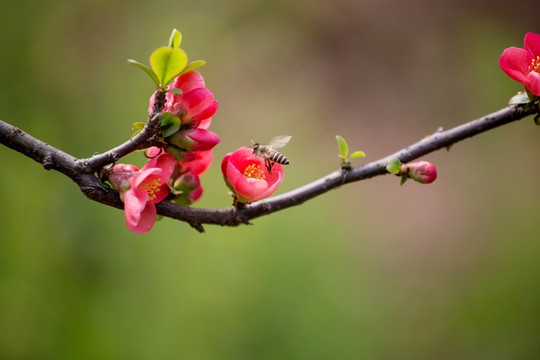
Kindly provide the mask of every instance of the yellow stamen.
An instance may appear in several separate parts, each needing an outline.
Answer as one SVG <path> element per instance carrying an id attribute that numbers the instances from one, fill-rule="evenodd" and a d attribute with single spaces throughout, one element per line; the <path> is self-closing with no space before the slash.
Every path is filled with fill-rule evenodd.
<path id="1" fill-rule="evenodd" d="M 530 64 L 528 69 L 531 73 L 533 71 L 539 73 L 540 73 L 540 55 L 539 55 L 534 59 L 532 59 L 531 64 Z"/>
<path id="2" fill-rule="evenodd" d="M 243 175 L 247 178 L 254 178 L 260 180 L 265 180 L 265 175 L 263 171 L 261 169 L 260 165 L 256 164 L 250 164 L 244 171 Z"/>
<path id="3" fill-rule="evenodd" d="M 141 185 L 147 192 L 149 196 L 147 201 L 152 201 L 157 197 L 156 193 L 160 191 L 159 185 L 160 187 L 161 178 L 158 178 L 148 183 L 142 183 Z"/>

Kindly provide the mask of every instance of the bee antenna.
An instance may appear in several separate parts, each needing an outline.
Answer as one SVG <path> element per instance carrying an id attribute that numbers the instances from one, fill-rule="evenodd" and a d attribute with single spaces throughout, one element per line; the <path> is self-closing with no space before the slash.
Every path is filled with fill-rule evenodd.
<path id="1" fill-rule="evenodd" d="M 255 145 L 255 143 L 251 138 L 252 145 Z"/>

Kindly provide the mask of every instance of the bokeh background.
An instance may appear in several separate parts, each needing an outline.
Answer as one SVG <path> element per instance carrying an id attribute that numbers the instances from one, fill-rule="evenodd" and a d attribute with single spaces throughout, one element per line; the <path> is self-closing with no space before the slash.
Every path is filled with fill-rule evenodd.
<path id="1" fill-rule="evenodd" d="M 538 165 L 540 130 L 530 118 L 489 132 L 424 157 L 438 166 L 439 178 L 431 186 L 409 182 L 400 187 L 398 177 L 385 176 L 345 186 L 299 206 L 254 220 L 254 225 L 231 228 L 208 226 L 202 236 L 184 223 L 163 218 L 147 235 L 134 235 L 124 227 L 123 212 L 87 200 L 70 180 L 1 145 L 0 151 L 0 359 L 531 359 L 540 357 L 540 251 Z M 449 128 L 504 107 L 508 99 L 522 88 L 499 69 L 498 58 L 506 46 L 521 46 L 526 31 L 540 32 L 540 3 L 528 0 L 502 1 L 345 0 L 55 1 L 0 1 L 0 118 L 79 158 L 104 151 L 130 138 L 132 122 L 145 121 L 152 83 L 139 69 L 125 64 L 128 57 L 147 62 L 152 49 L 165 45 L 174 26 L 184 34 L 183 47 L 191 58 L 208 60 L 200 70 L 221 105 L 211 127 L 223 140 L 215 150 L 215 164 L 202 178 L 205 194 L 196 207 L 226 207 L 232 204 L 218 167 L 223 155 L 254 140 L 264 142 L 276 135 L 293 135 L 293 141 L 282 151 L 291 159 L 280 194 L 338 169 L 336 134 L 344 135 L 353 150 L 364 150 L 368 157 L 353 164 L 379 159 L 442 127 Z M 142 166 L 142 155 L 135 154 L 124 160 Z"/>

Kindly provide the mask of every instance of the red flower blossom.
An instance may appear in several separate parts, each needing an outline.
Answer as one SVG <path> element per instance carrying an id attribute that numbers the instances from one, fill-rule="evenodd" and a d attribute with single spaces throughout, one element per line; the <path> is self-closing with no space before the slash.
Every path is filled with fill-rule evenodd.
<path id="1" fill-rule="evenodd" d="M 513 47 L 505 49 L 499 60 L 499 65 L 505 73 L 513 79 L 523 84 L 528 91 L 535 96 L 540 96 L 540 35 L 528 32 L 525 36 L 524 41 L 524 49 Z"/>
<path id="2" fill-rule="evenodd" d="M 214 96 L 205 86 L 203 77 L 197 72 L 192 70 L 177 77 L 169 89 L 174 88 L 182 90 L 182 94 L 176 95 L 170 92 L 166 92 L 166 101 L 164 111 L 169 112 L 179 117 L 183 125 L 191 125 L 198 128 L 201 121 L 206 120 L 206 129 L 209 125 L 209 119 L 216 113 L 218 106 L 218 102 L 214 100 Z M 149 103 L 149 114 L 151 113 L 155 100 L 155 92 L 151 97 Z"/>
<path id="3" fill-rule="evenodd" d="M 253 156 L 253 152 L 251 148 L 247 147 L 242 147 L 232 153 L 227 154 L 223 159 L 221 165 L 224 178 L 227 185 L 235 194 L 239 202 L 251 202 L 263 199 L 271 195 L 277 188 L 283 179 L 284 174 L 283 165 L 275 163 L 271 172 L 268 172 L 263 159 Z"/>
<path id="4" fill-rule="evenodd" d="M 119 191 L 124 204 L 126 226 L 130 230 L 136 233 L 144 233 L 150 230 L 153 226 L 156 220 L 156 213 L 155 204 L 163 200 L 168 194 L 168 187 L 167 183 L 174 169 L 176 163 L 173 154 L 163 153 L 149 160 L 147 164 L 139 171 L 134 165 L 119 164 L 114 167 L 109 177 L 109 181 L 115 189 Z"/>

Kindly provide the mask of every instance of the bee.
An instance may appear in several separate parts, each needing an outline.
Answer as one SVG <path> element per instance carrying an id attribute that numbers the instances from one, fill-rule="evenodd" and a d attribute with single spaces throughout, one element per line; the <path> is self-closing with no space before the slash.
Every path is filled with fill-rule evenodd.
<path id="1" fill-rule="evenodd" d="M 283 165 L 289 164 L 289 160 L 282 154 L 275 150 L 284 147 L 288 143 L 292 136 L 277 136 L 272 139 L 269 145 L 263 145 L 252 141 L 253 145 L 252 144 L 253 155 L 260 158 L 264 158 L 265 162 L 265 165 L 270 173 L 274 164 L 277 163 Z"/>

